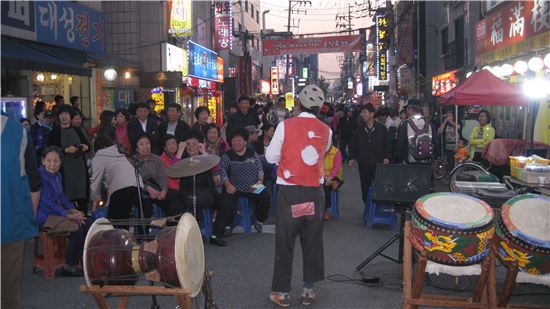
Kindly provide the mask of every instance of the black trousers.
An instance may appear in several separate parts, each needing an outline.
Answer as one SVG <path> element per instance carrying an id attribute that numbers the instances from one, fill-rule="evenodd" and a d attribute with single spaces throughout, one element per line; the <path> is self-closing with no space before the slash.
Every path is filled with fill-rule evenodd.
<path id="1" fill-rule="evenodd" d="M 342 155 L 342 159 L 346 161 L 349 156 L 349 154 L 348 150 L 350 146 L 350 144 L 351 138 L 347 137 L 345 138 L 341 137 L 339 145 L 339 149 Z"/>
<path id="2" fill-rule="evenodd" d="M 84 224 L 80 226 L 78 230 L 71 232 L 68 238 L 67 253 L 65 259 L 65 264 L 72 266 L 78 266 L 82 259 L 83 253 L 83 249 L 86 236 L 89 229 L 92 223 L 92 220 L 86 220 Z"/>
<path id="3" fill-rule="evenodd" d="M 368 195 L 368 191 L 374 180 L 375 174 L 375 168 L 371 169 L 359 169 L 360 178 L 361 184 L 361 189 L 363 202 L 366 202 L 367 200 Z"/>
<path id="4" fill-rule="evenodd" d="M 300 241 L 302 249 L 303 263 L 303 281 L 309 283 L 313 283 L 324 279 L 324 261 L 323 238 L 322 230 L 323 224 L 324 200 L 325 198 L 322 186 L 316 187 L 288 186 L 282 185 L 278 187 L 277 198 L 276 241 L 274 269 L 272 285 L 272 291 L 277 292 L 290 292 L 292 275 L 293 255 L 296 237 L 300 236 Z M 307 216 L 293 217 L 291 209 L 292 205 L 304 203 L 306 202 L 313 202 L 315 206 L 315 211 L 313 215 Z"/>
<path id="5" fill-rule="evenodd" d="M 186 211 L 186 207 L 184 199 L 182 195 L 179 190 L 168 189 L 165 200 L 152 200 L 157 205 L 164 211 L 166 216 L 173 216 L 187 212 Z"/>
<path id="6" fill-rule="evenodd" d="M 139 199 L 137 187 L 128 187 L 116 191 L 110 196 L 109 203 L 108 218 L 113 219 L 126 219 L 130 218 L 130 212 L 133 206 L 139 208 Z M 149 203 L 143 203 L 143 210 L 145 218 L 150 218 L 152 214 L 152 205 Z"/>
<path id="7" fill-rule="evenodd" d="M 233 194 L 228 194 L 224 187 L 222 192 L 221 199 L 217 213 L 213 228 L 213 234 L 217 237 L 223 237 L 225 230 L 225 226 L 229 225 L 234 213 L 238 206 L 238 199 L 241 197 L 245 197 L 255 204 L 255 217 L 257 221 L 264 222 L 267 218 L 270 205 L 270 197 L 269 192 L 265 189 L 259 194 L 247 193 L 238 191 Z"/>

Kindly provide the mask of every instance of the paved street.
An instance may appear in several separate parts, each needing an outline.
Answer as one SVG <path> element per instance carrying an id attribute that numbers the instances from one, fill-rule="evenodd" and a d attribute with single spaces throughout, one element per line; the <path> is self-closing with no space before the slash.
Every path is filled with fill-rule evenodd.
<path id="1" fill-rule="evenodd" d="M 363 269 L 367 277 L 381 276 L 381 284 L 373 287 L 367 287 L 351 281 L 344 276 L 360 280 L 361 274 L 353 271 L 359 263 L 392 235 L 392 231 L 381 229 L 368 230 L 364 227 L 361 219 L 363 208 L 360 202 L 360 191 L 357 173 L 345 167 L 344 174 L 346 183 L 342 188 L 340 203 L 341 217 L 326 224 L 324 228 L 326 276 L 342 282 L 326 280 L 317 285 L 318 299 L 315 308 L 399 308 L 402 303 L 402 266 L 381 258 L 376 259 Z M 266 299 L 270 289 L 273 264 L 274 248 L 274 235 L 265 233 L 251 235 L 235 234 L 228 238 L 229 246 L 224 248 L 216 247 L 205 244 L 207 269 L 214 271 L 213 284 L 214 299 L 220 308 L 276 308 Z M 26 249 L 24 277 L 24 308 L 94 308 L 95 304 L 90 296 L 80 294 L 78 288 L 84 282 L 83 278 L 65 278 L 59 276 L 53 280 L 45 280 L 41 273 L 32 275 L 31 270 L 31 244 Z M 514 293 L 535 293 L 534 297 L 522 296 L 512 297 L 513 301 L 543 303 L 550 304 L 550 289 L 534 285 L 521 285 Z M 299 296 L 301 289 L 301 258 L 299 244 L 297 244 L 294 264 L 292 300 L 292 307 L 301 307 Z M 471 290 L 475 278 L 462 278 L 456 282 L 448 276 L 432 276 L 432 284 L 447 289 L 455 288 Z M 130 299 L 129 308 L 150 308 L 151 301 L 150 297 L 136 297 Z M 162 308 L 175 308 L 175 303 L 172 298 L 162 297 L 158 300 Z M 499 290 L 504 276 L 503 267 L 498 267 L 498 284 Z M 426 287 L 428 292 L 449 294 L 450 291 Z M 387 252 L 391 255 L 395 255 L 398 247 L 394 246 Z M 467 295 L 462 292 L 455 295 Z M 114 298 L 110 302 L 114 307 Z"/>

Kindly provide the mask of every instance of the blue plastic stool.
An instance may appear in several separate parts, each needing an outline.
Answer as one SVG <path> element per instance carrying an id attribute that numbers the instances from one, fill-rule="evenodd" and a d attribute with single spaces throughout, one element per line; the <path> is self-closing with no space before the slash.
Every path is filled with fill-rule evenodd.
<path id="1" fill-rule="evenodd" d="M 330 209 L 331 215 L 333 218 L 337 218 L 340 214 L 339 209 L 339 196 L 338 191 L 332 191 L 331 194 L 331 205 Z"/>
<path id="2" fill-rule="evenodd" d="M 201 228 L 201 233 L 204 237 L 209 238 L 211 237 L 213 229 L 211 211 L 209 208 L 203 210 L 203 225 Z"/>
<path id="3" fill-rule="evenodd" d="M 243 229 L 245 234 L 251 234 L 252 230 L 252 223 L 250 211 L 250 204 L 247 198 L 242 197 L 238 199 L 238 210 L 236 214 L 235 212 L 234 218 L 233 227 L 237 226 L 241 226 Z"/>
<path id="4" fill-rule="evenodd" d="M 272 185 L 271 192 L 272 209 L 272 213 L 275 217 L 277 214 L 277 196 L 278 186 L 274 181 Z"/>
<path id="5" fill-rule="evenodd" d="M 369 210 L 368 215 L 367 228 L 372 228 L 374 224 L 384 224 L 389 226 L 391 230 L 395 229 L 396 223 L 396 215 L 395 210 L 393 205 L 389 204 L 376 203 L 371 201 Z"/>

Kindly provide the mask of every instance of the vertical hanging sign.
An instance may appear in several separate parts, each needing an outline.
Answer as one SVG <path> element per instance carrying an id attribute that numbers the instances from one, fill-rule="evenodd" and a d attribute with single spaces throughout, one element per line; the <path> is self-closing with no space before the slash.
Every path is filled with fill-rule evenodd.
<path id="1" fill-rule="evenodd" d="M 387 31 L 388 25 L 388 20 L 386 16 L 382 15 L 376 15 L 376 46 L 377 68 L 377 76 L 379 80 L 384 81 L 388 79 L 387 73 L 388 65 L 387 61 L 388 49 L 388 35 Z"/>
<path id="2" fill-rule="evenodd" d="M 170 36 L 190 36 L 193 34 L 192 29 L 192 0 L 168 0 L 167 4 L 168 26 L 168 32 Z"/>
<path id="3" fill-rule="evenodd" d="M 215 50 L 232 50 L 232 28 L 232 0 L 214 0 L 215 18 Z"/>

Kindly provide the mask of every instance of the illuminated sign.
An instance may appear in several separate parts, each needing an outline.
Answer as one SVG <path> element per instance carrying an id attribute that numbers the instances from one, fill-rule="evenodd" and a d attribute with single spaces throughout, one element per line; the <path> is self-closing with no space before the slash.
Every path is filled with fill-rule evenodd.
<path id="1" fill-rule="evenodd" d="M 224 81 L 224 63 L 223 58 L 219 57 L 217 57 L 217 77 L 218 75 L 217 81 L 221 83 L 225 82 Z"/>
<path id="2" fill-rule="evenodd" d="M 215 12 L 215 31 L 214 35 L 215 43 L 215 50 L 228 50 L 232 49 L 232 41 L 233 37 L 232 32 L 233 27 L 232 22 L 232 0 L 216 0 L 214 4 Z"/>
<path id="3" fill-rule="evenodd" d="M 262 80 L 260 81 L 261 89 L 261 93 L 264 94 L 269 94 L 270 92 L 270 83 L 268 81 Z"/>
<path id="4" fill-rule="evenodd" d="M 294 94 L 293 92 L 289 92 L 285 94 L 286 106 L 287 109 L 290 110 L 293 108 L 294 108 L 295 104 L 294 98 Z"/>
<path id="5" fill-rule="evenodd" d="M 278 67 L 271 67 L 271 73 L 270 77 L 271 85 L 271 94 L 276 95 L 280 94 L 279 93 L 278 77 L 279 77 Z"/>
<path id="6" fill-rule="evenodd" d="M 218 66 L 217 53 L 214 52 L 192 41 L 188 41 L 189 67 L 188 71 L 189 76 L 195 77 L 208 80 L 217 81 L 218 79 Z"/>
<path id="7" fill-rule="evenodd" d="M 308 77 L 308 69 L 306 68 L 302 68 L 302 78 L 307 79 Z"/>
<path id="8" fill-rule="evenodd" d="M 151 99 L 155 102 L 155 106 L 154 111 L 161 113 L 164 108 L 164 91 L 163 87 L 157 87 L 151 89 Z"/>
<path id="9" fill-rule="evenodd" d="M 168 0 L 167 4 L 168 8 L 167 10 L 168 18 L 168 33 L 172 36 L 192 36 L 192 0 Z"/>
<path id="10" fill-rule="evenodd" d="M 457 86 L 458 80 L 457 75 L 456 77 L 457 69 L 449 72 L 432 77 L 432 95 L 437 96 L 444 94 L 448 92 Z"/>
<path id="11" fill-rule="evenodd" d="M 187 50 L 168 43 L 162 43 L 161 47 L 162 51 L 162 72 L 181 72 L 183 77 L 187 77 L 188 73 L 188 59 Z"/>
<path id="12" fill-rule="evenodd" d="M 387 74 L 388 72 L 388 35 L 389 35 L 387 31 L 388 26 L 388 22 L 387 18 L 383 15 L 376 15 L 376 45 L 377 67 L 377 76 L 379 80 L 386 81 L 388 78 Z"/>

